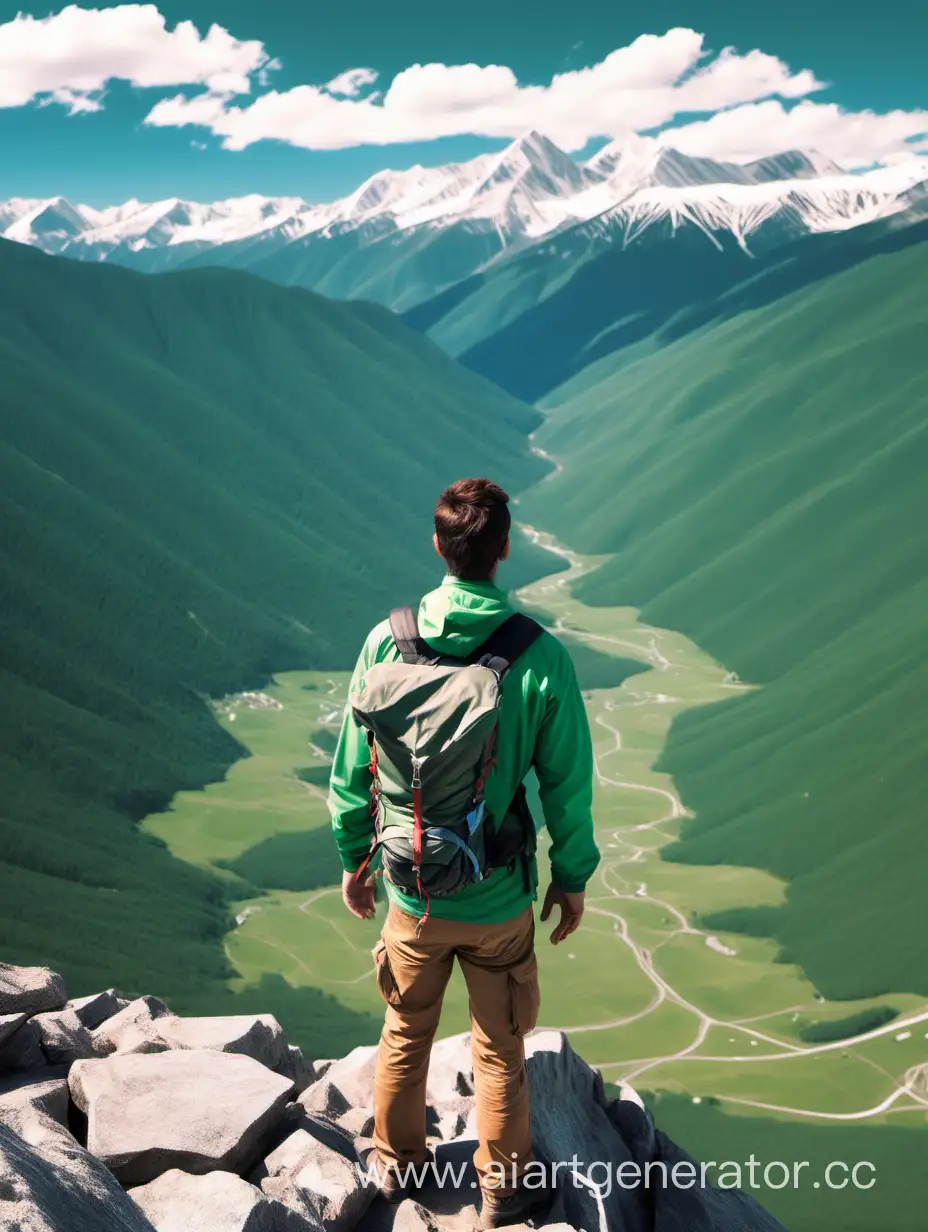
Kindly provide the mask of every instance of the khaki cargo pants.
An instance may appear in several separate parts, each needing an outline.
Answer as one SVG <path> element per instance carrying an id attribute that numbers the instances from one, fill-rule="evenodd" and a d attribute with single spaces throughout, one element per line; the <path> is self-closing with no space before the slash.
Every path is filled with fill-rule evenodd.
<path id="1" fill-rule="evenodd" d="M 426 1159 L 426 1083 L 430 1051 L 439 1021 L 442 999 L 456 957 L 468 987 L 479 1146 L 473 1159 L 482 1185 L 502 1194 L 511 1188 L 514 1164 L 517 1174 L 532 1158 L 528 1089 L 522 1036 L 535 1027 L 540 1004 L 537 965 L 534 949 L 534 920 L 531 908 L 512 920 L 496 924 L 482 924 L 429 918 L 417 935 L 418 920 L 391 905 L 380 941 L 374 950 L 378 987 L 387 1007 L 378 1054 L 374 1094 L 375 1127 L 373 1139 L 383 1166 L 419 1163 Z M 503 1166 L 507 1183 L 499 1183 Z"/>

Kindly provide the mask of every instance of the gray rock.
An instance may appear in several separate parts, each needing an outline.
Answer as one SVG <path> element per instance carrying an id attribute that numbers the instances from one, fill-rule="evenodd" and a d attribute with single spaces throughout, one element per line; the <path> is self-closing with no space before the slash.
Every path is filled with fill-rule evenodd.
<path id="1" fill-rule="evenodd" d="M 151 1052 L 165 1051 L 167 1047 L 154 1030 L 153 1024 L 158 1018 L 172 1015 L 166 1004 L 155 997 L 145 996 L 131 1002 L 113 1016 L 107 1019 L 92 1032 L 94 1052 L 100 1056 L 106 1056 L 118 1051 L 122 1053 Z"/>
<path id="2" fill-rule="evenodd" d="M 0 1081 L 0 1123 L 19 1124 L 32 1112 L 42 1112 L 63 1126 L 67 1125 L 69 1096 L 67 1082 L 67 1069 L 61 1065 L 5 1075 Z"/>
<path id="3" fill-rule="evenodd" d="M 158 1037 L 171 1049 L 200 1050 L 204 1049 L 237 1054 L 251 1057 L 275 1072 L 282 1072 L 289 1066 L 290 1060 L 287 1043 L 280 1025 L 272 1015 L 185 1018 L 168 1015 L 156 1019 L 152 1025 L 152 1033 Z"/>
<path id="4" fill-rule="evenodd" d="M 74 1060 L 91 1058 L 94 1054 L 94 1045 L 91 1033 L 78 1017 L 76 1011 L 66 1008 L 37 1015 L 32 1021 L 39 1027 L 41 1048 L 48 1065 L 71 1064 Z"/>
<path id="5" fill-rule="evenodd" d="M 28 1070 L 45 1066 L 46 1059 L 41 1047 L 41 1032 L 34 1019 L 27 1019 L 20 1027 L 11 1034 L 0 1049 L 0 1074 L 15 1071 Z"/>
<path id="6" fill-rule="evenodd" d="M 348 1112 L 351 1106 L 344 1094 L 326 1078 L 312 1084 L 300 1095 L 297 1101 L 306 1112 L 313 1115 L 323 1116 L 334 1120 Z M 366 1109 L 359 1110 L 366 1114 Z"/>
<path id="7" fill-rule="evenodd" d="M 430 1061 L 427 1083 L 428 1122 L 434 1135 L 446 1143 L 462 1137 L 477 1137 L 472 1060 L 469 1032 L 439 1041 L 434 1045 Z"/>
<path id="8" fill-rule="evenodd" d="M 7 1040 L 27 1021 L 29 1017 L 28 1013 L 21 1012 L 16 1014 L 12 1014 L 0 1015 L 0 1050 Z"/>
<path id="9" fill-rule="evenodd" d="M 469 1132 L 475 1134 L 474 1088 L 469 1034 L 462 1034 L 439 1041 L 432 1047 L 427 1086 L 430 1132 L 443 1141 L 451 1141 Z M 373 1112 L 373 1089 L 377 1050 L 376 1046 L 361 1046 L 327 1067 L 324 1081 L 339 1092 L 351 1107 Z M 318 1082 L 304 1094 L 308 1096 L 319 1086 Z"/>
<path id="10" fill-rule="evenodd" d="M 158 1232 L 318 1232 L 319 1224 L 265 1197 L 259 1189 L 231 1173 L 218 1171 L 199 1176 L 173 1169 L 148 1184 L 131 1190 L 130 1194 Z"/>
<path id="11" fill-rule="evenodd" d="M 34 1014 L 63 1007 L 67 1000 L 67 993 L 63 977 L 45 967 L 19 967 L 0 962 L 0 1015 L 23 1013 Z"/>
<path id="12" fill-rule="evenodd" d="M 358 1046 L 343 1058 L 333 1062 L 324 1069 L 324 1077 L 343 1094 L 349 1106 L 365 1107 L 373 1111 L 373 1089 L 377 1050 L 377 1046 Z M 321 1066 L 316 1063 L 317 1074 Z"/>
<path id="13" fill-rule="evenodd" d="M 94 1030 L 130 1004 L 129 999 L 125 998 L 114 988 L 99 993 L 71 1000 L 67 1004 L 66 1008 L 74 1011 L 81 1022 L 88 1030 Z"/>
<path id="14" fill-rule="evenodd" d="M 642 1186 L 627 1189 L 605 1183 L 604 1164 L 609 1164 L 613 1180 L 619 1164 L 634 1165 L 634 1157 L 610 1117 L 601 1075 L 574 1053 L 563 1032 L 539 1030 L 526 1037 L 526 1059 L 531 1092 L 532 1138 L 536 1157 L 543 1162 L 569 1161 L 577 1156 L 579 1175 L 595 1183 L 593 1188 L 567 1179 L 563 1171 L 557 1179 L 565 1220 L 577 1228 L 595 1229 L 606 1225 L 612 1232 L 651 1232 L 652 1226 L 647 1196 Z"/>
<path id="15" fill-rule="evenodd" d="M 320 1078 L 326 1075 L 328 1071 L 334 1063 L 334 1059 L 323 1059 L 313 1061 L 316 1079 Z"/>
<path id="16" fill-rule="evenodd" d="M 438 1232 L 440 1224 L 435 1215 L 424 1206 L 412 1199 L 407 1199 L 398 1205 L 392 1224 L 392 1232 Z"/>
<path id="17" fill-rule="evenodd" d="M 270 1198 L 275 1199 L 322 1226 L 326 1232 L 345 1232 L 355 1226 L 371 1202 L 375 1192 L 374 1186 L 363 1181 L 356 1162 L 321 1142 L 306 1129 L 299 1129 L 288 1137 L 265 1161 L 259 1172 L 261 1189 Z"/>
<path id="18" fill-rule="evenodd" d="M 679 1229 L 692 1229 L 696 1232 L 784 1232 L 783 1225 L 767 1212 L 752 1198 L 740 1190 L 732 1189 L 721 1190 L 708 1185 L 699 1185 L 700 1166 L 685 1152 L 658 1130 L 656 1134 L 656 1158 L 665 1164 L 670 1182 L 665 1184 L 661 1173 L 652 1171 L 651 1191 L 654 1208 L 654 1232 L 675 1232 Z M 679 1183 L 674 1184 L 674 1177 L 686 1184 L 695 1180 L 692 1188 L 685 1188 Z M 672 1172 L 679 1165 L 689 1165 L 684 1171 Z"/>
<path id="19" fill-rule="evenodd" d="M 76 1062 L 68 1076 L 72 1099 L 88 1117 L 88 1149 L 108 1166 L 125 1185 L 144 1185 L 172 1167 L 198 1174 L 216 1170 L 241 1172 L 251 1168 L 259 1157 L 266 1137 L 276 1125 L 293 1090 L 292 1083 L 249 1057 L 204 1050 L 111 1057 Z"/>
<path id="20" fill-rule="evenodd" d="M 369 1138 L 373 1135 L 374 1123 L 374 1116 L 362 1108 L 352 1108 L 336 1119 L 336 1124 L 353 1138 Z"/>
<path id="21" fill-rule="evenodd" d="M 184 1018 L 173 1014 L 163 1002 L 154 997 L 144 997 L 131 1002 L 93 1032 L 93 1046 L 97 1055 L 126 1055 L 155 1053 L 172 1050 L 209 1050 L 250 1056 L 268 1068 L 294 1081 L 293 1064 L 282 1029 L 273 1015 L 254 1015 Z"/>
<path id="22" fill-rule="evenodd" d="M 278 1067 L 276 1071 L 290 1078 L 294 1082 L 297 1092 L 301 1093 L 317 1080 L 317 1073 L 313 1063 L 305 1059 L 301 1049 L 294 1045 L 288 1045 L 287 1052 L 287 1058 L 284 1064 Z"/>
<path id="23" fill-rule="evenodd" d="M 0 1124 L 0 1227 L 11 1232 L 154 1232 L 150 1222 L 102 1164 L 81 1148 L 66 1130 L 50 1118 L 39 1113 L 32 1113 L 20 1134 L 9 1125 Z"/>

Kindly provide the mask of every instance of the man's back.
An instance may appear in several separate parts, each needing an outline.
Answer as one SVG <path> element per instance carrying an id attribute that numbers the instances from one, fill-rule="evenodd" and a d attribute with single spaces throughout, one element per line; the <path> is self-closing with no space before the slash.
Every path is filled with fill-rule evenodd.
<path id="1" fill-rule="evenodd" d="M 599 861 L 590 823 L 592 783 L 592 752 L 587 720 L 570 656 L 557 638 L 545 631 L 513 664 L 502 690 L 495 761 L 486 784 L 486 806 L 491 817 L 502 819 L 514 802 L 518 788 L 534 763 L 537 772 L 544 819 L 552 838 L 552 878 L 560 890 L 581 891 Z M 450 576 L 420 601 L 418 616 L 419 632 L 431 648 L 442 654 L 465 658 L 481 645 L 514 611 L 506 595 L 490 581 L 464 581 Z M 365 731 L 347 714 L 333 768 L 330 801 L 335 837 L 345 869 L 353 872 L 365 858 L 371 844 L 369 750 Z M 536 895 L 537 871 L 533 861 L 528 889 L 520 868 L 494 870 L 485 881 L 469 885 L 455 895 L 432 901 L 431 914 L 437 918 L 488 923 L 509 920 L 530 905 Z M 351 683 L 352 695 L 366 671 L 375 663 L 397 661 L 400 656 L 390 632 L 388 620 L 374 628 L 365 643 Z M 403 893 L 388 883 L 389 900 L 411 915 L 424 914 L 423 900 Z"/>

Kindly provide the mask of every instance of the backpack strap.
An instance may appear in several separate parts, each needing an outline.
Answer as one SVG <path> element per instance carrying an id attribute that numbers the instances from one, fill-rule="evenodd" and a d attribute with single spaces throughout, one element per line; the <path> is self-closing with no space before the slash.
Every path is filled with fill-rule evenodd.
<path id="1" fill-rule="evenodd" d="M 392 609 L 389 619 L 392 636 L 404 663 L 434 665 L 439 657 L 419 634 L 416 610 L 411 605 Z"/>
<path id="2" fill-rule="evenodd" d="M 536 641 L 543 631 L 542 625 L 524 613 L 515 612 L 504 621 L 469 657 L 468 661 L 473 664 L 489 667 L 503 680 L 513 662 Z"/>

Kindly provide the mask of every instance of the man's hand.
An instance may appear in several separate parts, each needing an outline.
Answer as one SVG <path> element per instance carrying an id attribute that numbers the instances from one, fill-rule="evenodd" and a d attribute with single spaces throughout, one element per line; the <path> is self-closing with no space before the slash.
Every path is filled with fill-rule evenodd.
<path id="1" fill-rule="evenodd" d="M 584 912 L 584 892 L 570 893 L 557 889 L 552 883 L 546 894 L 540 918 L 542 922 L 547 921 L 553 908 L 557 905 L 560 909 L 560 918 L 552 932 L 550 940 L 553 945 L 557 945 L 576 930 L 579 926 Z"/>
<path id="2" fill-rule="evenodd" d="M 365 872 L 360 878 L 357 872 L 343 871 L 342 894 L 343 900 L 349 911 L 358 918 L 364 920 L 373 918 L 375 914 L 375 883 L 373 878 Z"/>

